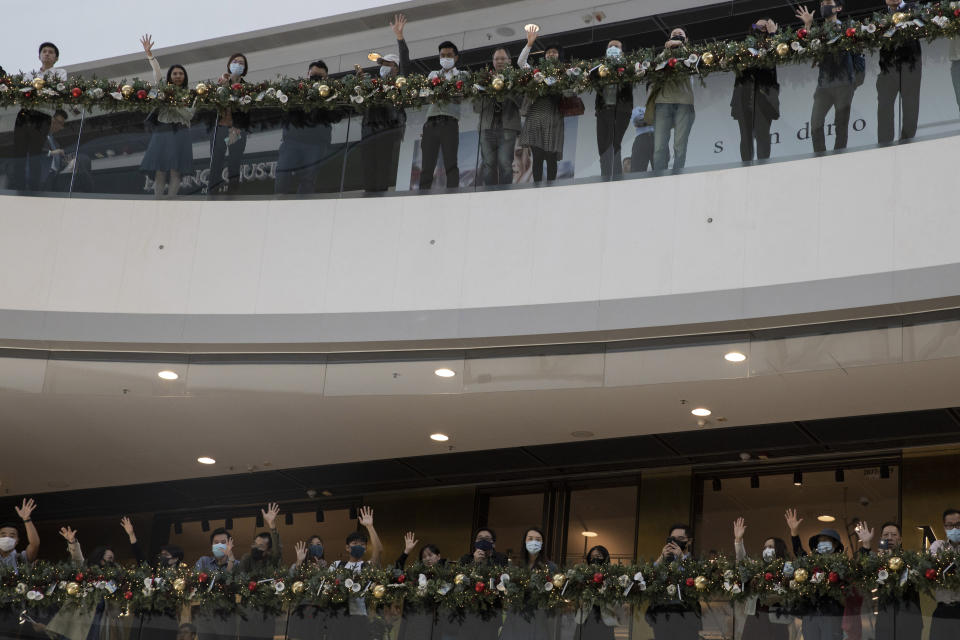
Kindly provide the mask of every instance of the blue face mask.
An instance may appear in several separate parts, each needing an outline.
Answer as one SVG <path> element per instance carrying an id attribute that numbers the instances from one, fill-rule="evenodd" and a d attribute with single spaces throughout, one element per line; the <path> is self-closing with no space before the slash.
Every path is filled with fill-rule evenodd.
<path id="1" fill-rule="evenodd" d="M 832 553 L 834 549 L 832 541 L 820 541 L 817 546 L 817 553 L 824 554 Z"/>
<path id="2" fill-rule="evenodd" d="M 321 558 L 323 555 L 323 546 L 320 544 L 311 544 L 309 547 L 309 555 L 312 557 Z"/>
<path id="3" fill-rule="evenodd" d="M 956 528 L 945 531 L 947 538 L 950 542 L 955 544 L 960 543 L 960 528 Z"/>
<path id="4" fill-rule="evenodd" d="M 361 545 L 352 545 L 350 548 L 350 554 L 352 558 L 359 560 L 364 556 L 365 552 L 365 546 Z"/>
<path id="5" fill-rule="evenodd" d="M 622 55 L 622 50 L 618 47 L 614 46 L 610 46 L 606 51 L 606 56 L 609 58 L 618 58 Z"/>
<path id="6" fill-rule="evenodd" d="M 212 545 L 212 551 L 215 558 L 223 558 L 226 554 L 227 545 L 224 543 L 217 543 Z"/>

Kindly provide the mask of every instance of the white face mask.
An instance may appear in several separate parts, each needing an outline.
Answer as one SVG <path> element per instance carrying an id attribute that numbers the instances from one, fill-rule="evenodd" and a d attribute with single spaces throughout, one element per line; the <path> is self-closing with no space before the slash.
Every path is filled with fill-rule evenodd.
<path id="1" fill-rule="evenodd" d="M 823 554 L 832 553 L 834 549 L 832 541 L 820 541 L 817 546 L 817 553 Z"/>
<path id="2" fill-rule="evenodd" d="M 239 76 L 244 72 L 245 68 L 243 64 L 238 62 L 233 62 L 229 65 L 229 69 L 231 74 Z"/>
<path id="3" fill-rule="evenodd" d="M 388 65 L 384 65 L 380 67 L 380 74 L 381 78 L 386 78 L 390 76 L 392 72 L 392 67 Z"/>
<path id="4" fill-rule="evenodd" d="M 440 57 L 440 63 L 441 67 L 445 70 L 449 70 L 453 68 L 456 62 L 454 58 Z"/>
<path id="5" fill-rule="evenodd" d="M 532 554 L 536 554 L 540 552 L 543 546 L 541 541 L 533 540 L 528 540 L 525 544 L 528 553 Z"/>
<path id="6" fill-rule="evenodd" d="M 5 552 L 5 553 L 11 551 L 16 547 L 17 541 L 14 537 L 5 536 L 0 538 L 0 551 Z"/>
<path id="7" fill-rule="evenodd" d="M 623 51 L 618 47 L 614 46 L 610 46 L 605 53 L 608 58 L 613 58 L 615 59 L 620 57 Z"/>
<path id="8" fill-rule="evenodd" d="M 762 557 L 764 561 L 768 562 L 772 562 L 776 557 L 776 553 L 775 549 L 767 547 L 763 549 L 762 553 Z"/>

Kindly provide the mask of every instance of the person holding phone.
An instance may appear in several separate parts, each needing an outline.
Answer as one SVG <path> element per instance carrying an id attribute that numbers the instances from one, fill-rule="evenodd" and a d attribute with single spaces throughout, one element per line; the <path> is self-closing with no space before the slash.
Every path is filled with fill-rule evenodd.
<path id="1" fill-rule="evenodd" d="M 679 599 L 648 607 L 645 618 L 653 631 L 655 640 L 698 640 L 701 626 L 701 613 L 699 605 L 689 605 Z M 678 562 L 692 558 L 693 538 L 689 524 L 676 524 L 670 527 L 666 542 L 655 564 Z"/>
<path id="2" fill-rule="evenodd" d="M 207 194 L 211 195 L 215 192 L 222 189 L 225 182 L 227 194 L 233 194 L 239 191 L 241 172 L 241 165 L 251 121 L 250 113 L 226 109 L 217 117 L 216 126 L 212 128 L 211 162 Z M 233 86 L 244 83 L 250 66 L 244 53 L 236 53 L 228 58 L 227 71 L 218 80 L 219 85 Z M 227 165 L 227 173 L 225 181 L 223 173 L 225 160 Z"/>

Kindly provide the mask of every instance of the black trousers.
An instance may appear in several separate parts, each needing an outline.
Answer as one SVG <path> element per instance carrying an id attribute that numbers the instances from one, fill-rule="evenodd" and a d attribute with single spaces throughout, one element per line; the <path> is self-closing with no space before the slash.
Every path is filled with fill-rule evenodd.
<path id="1" fill-rule="evenodd" d="M 38 111 L 22 110 L 17 115 L 14 128 L 14 156 L 9 181 L 12 189 L 34 191 L 39 189 L 44 176 L 43 167 L 44 161 L 50 161 L 43 149 L 52 121 L 52 117 Z"/>
<path id="2" fill-rule="evenodd" d="M 741 158 L 745 162 L 752 161 L 754 157 L 754 140 L 756 144 L 756 158 L 761 159 L 769 159 L 771 152 L 771 138 L 770 131 L 773 121 L 758 109 L 754 109 L 748 112 L 744 112 L 738 120 L 741 138 L 740 147 Z"/>
<path id="3" fill-rule="evenodd" d="M 213 134 L 210 172 L 208 182 L 208 195 L 212 193 L 224 184 L 223 171 L 226 158 L 227 172 L 227 193 L 234 193 L 239 189 L 241 166 L 247 140 L 247 134 L 243 131 L 237 140 L 229 147 L 226 143 L 231 127 L 217 126 Z M 229 148 L 229 158 L 226 157 Z"/>
<path id="4" fill-rule="evenodd" d="M 601 168 L 601 175 L 605 178 L 622 175 L 622 167 L 621 148 L 623 138 L 630 123 L 631 111 L 611 106 L 600 110 L 596 115 L 597 121 L 597 139 Z"/>
<path id="5" fill-rule="evenodd" d="M 361 158 L 363 163 L 364 181 L 364 189 L 368 192 L 386 192 L 391 185 L 395 185 L 397 175 L 401 142 L 405 132 L 405 126 L 363 133 L 361 144 Z"/>
<path id="6" fill-rule="evenodd" d="M 636 135 L 632 146 L 631 165 L 631 172 L 645 172 L 652 167 L 654 148 L 654 136 L 653 132 Z"/>
<path id="7" fill-rule="evenodd" d="M 892 142 L 894 138 L 896 107 L 896 97 L 900 95 L 901 115 L 901 127 L 900 140 L 915 138 L 918 126 L 920 94 L 922 75 L 922 63 L 918 60 L 914 68 L 907 64 L 897 65 L 885 72 L 881 72 L 877 79 L 878 105 L 878 143 L 883 144 Z"/>
<path id="8" fill-rule="evenodd" d="M 939 603 L 931 617 L 929 640 L 955 640 L 960 637 L 960 604 L 950 605 Z"/>
<path id="9" fill-rule="evenodd" d="M 815 92 L 811 120 L 811 133 L 815 152 L 822 152 L 826 150 L 825 135 L 825 122 L 826 116 L 830 109 L 834 108 L 835 124 L 835 150 L 845 149 L 848 141 L 849 123 L 853 97 L 855 89 L 853 85 L 841 85 L 843 86 L 817 88 Z"/>
<path id="10" fill-rule="evenodd" d="M 419 185 L 420 190 L 429 190 L 432 186 L 439 153 L 442 152 L 446 176 L 446 185 L 447 189 L 459 187 L 458 149 L 459 145 L 459 122 L 456 118 L 445 116 L 435 116 L 428 119 L 424 125 L 421 144 L 422 164 Z"/>
<path id="11" fill-rule="evenodd" d="M 547 173 L 547 180 L 552 181 L 556 179 L 558 171 L 558 153 L 554 152 L 547 152 L 537 147 L 532 147 L 532 175 L 535 183 L 540 183 L 543 179 L 543 171 L 544 163 L 546 163 Z"/>
<path id="12" fill-rule="evenodd" d="M 876 620 L 875 631 L 875 640 L 921 640 L 923 624 L 923 617 L 918 602 L 905 601 L 891 601 L 880 604 Z"/>
<path id="13" fill-rule="evenodd" d="M 698 640 L 701 627 L 701 620 L 697 612 L 690 610 L 679 610 L 673 607 L 650 607 L 644 617 L 653 630 L 654 640 Z"/>

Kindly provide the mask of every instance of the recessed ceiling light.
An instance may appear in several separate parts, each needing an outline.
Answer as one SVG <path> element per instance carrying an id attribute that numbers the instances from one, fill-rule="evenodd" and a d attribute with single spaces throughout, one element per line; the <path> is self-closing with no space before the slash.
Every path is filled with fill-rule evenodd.
<path id="1" fill-rule="evenodd" d="M 451 378 L 456 375 L 454 371 L 448 368 L 440 368 L 435 371 L 435 375 L 439 377 L 446 378 Z"/>
<path id="2" fill-rule="evenodd" d="M 739 363 L 745 361 L 747 358 L 745 354 L 735 351 L 725 354 L 724 359 L 732 363 Z"/>
<path id="3" fill-rule="evenodd" d="M 820 515 L 817 517 L 817 521 L 818 520 L 826 523 L 833 522 L 837 519 L 833 516 L 824 514 L 825 515 Z"/>
<path id="4" fill-rule="evenodd" d="M 575 438 L 590 438 L 594 436 L 594 432 L 586 430 L 579 430 L 571 432 L 571 436 Z"/>
<path id="5" fill-rule="evenodd" d="M 202 464 L 209 465 L 215 464 L 216 460 L 211 457 L 203 456 L 197 459 L 198 462 Z"/>
<path id="6" fill-rule="evenodd" d="M 429 437 L 433 440 L 439 442 L 445 442 L 449 440 L 449 436 L 441 433 L 434 433 Z"/>
<path id="7" fill-rule="evenodd" d="M 171 381 L 176 380 L 180 377 L 176 372 L 169 370 L 164 370 L 157 373 L 161 379 Z"/>
<path id="8" fill-rule="evenodd" d="M 706 417 L 712 414 L 711 410 L 704 408 L 695 408 L 690 412 L 694 415 L 700 417 Z"/>
<path id="9" fill-rule="evenodd" d="M 591 538 L 598 537 L 598 533 L 591 531 L 582 531 L 581 535 L 587 538 Z"/>

